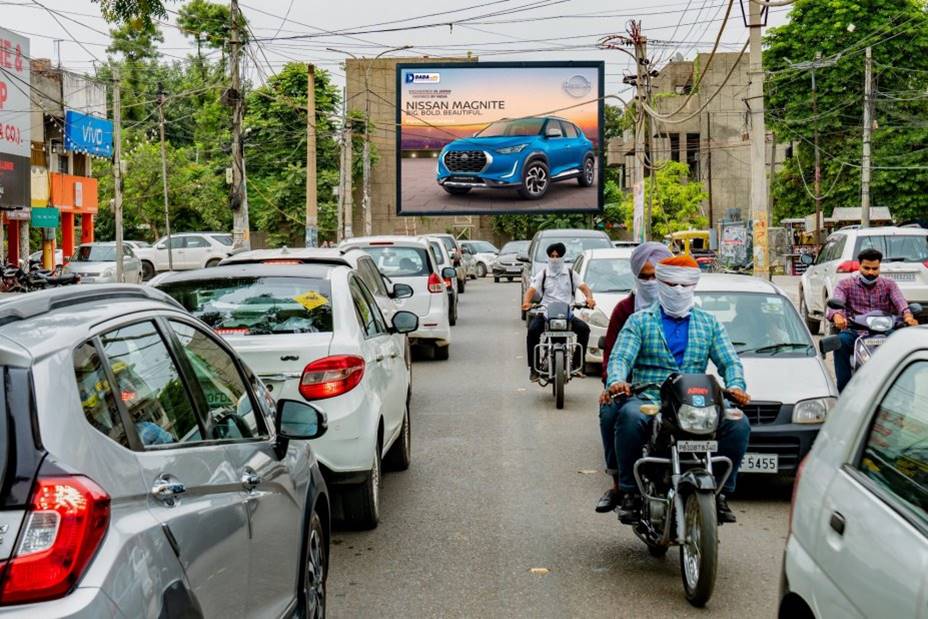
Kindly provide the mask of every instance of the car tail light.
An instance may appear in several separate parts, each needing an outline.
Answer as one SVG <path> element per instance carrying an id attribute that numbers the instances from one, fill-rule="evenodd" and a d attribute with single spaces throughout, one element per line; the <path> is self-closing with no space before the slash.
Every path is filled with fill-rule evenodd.
<path id="1" fill-rule="evenodd" d="M 370 246 L 391 246 L 395 244 L 393 242 L 385 241 L 374 241 L 369 243 Z"/>
<path id="2" fill-rule="evenodd" d="M 25 516 L 22 535 L 14 556 L 8 563 L 6 576 L 0 596 L 3 605 L 51 600 L 66 595 L 79 580 L 98 548 L 107 530 L 110 519 L 110 496 L 90 479 L 80 476 L 61 477 L 40 477 L 36 482 L 29 511 Z"/>
<path id="3" fill-rule="evenodd" d="M 268 259 L 263 261 L 264 264 L 285 265 L 298 265 L 303 264 L 302 261 L 295 259 Z"/>
<path id="4" fill-rule="evenodd" d="M 803 471 L 805 465 L 808 459 L 808 455 L 806 455 L 800 462 L 797 469 L 791 496 L 791 502 L 788 520 L 788 531 L 792 533 L 792 524 L 799 484 Z"/>
<path id="5" fill-rule="evenodd" d="M 250 332 L 249 328 L 245 327 L 237 328 L 239 327 L 233 328 L 218 327 L 213 329 L 216 334 L 223 335 L 248 335 Z"/>
<path id="6" fill-rule="evenodd" d="M 928 260 L 925 260 L 923 263 L 923 264 L 927 269 L 928 267 Z"/>
<path id="7" fill-rule="evenodd" d="M 428 289 L 430 293 L 442 293 L 445 289 L 445 285 L 450 285 L 446 279 L 444 284 L 438 274 L 433 273 L 429 275 L 428 284 Z"/>
<path id="8" fill-rule="evenodd" d="M 859 262 L 855 260 L 842 262 L 837 268 L 837 273 L 851 273 L 859 271 Z"/>
<path id="9" fill-rule="evenodd" d="M 319 400 L 339 396 L 352 390 L 360 383 L 364 375 L 365 365 L 364 359 L 356 356 L 344 355 L 337 355 L 323 358 L 312 362 L 305 367 L 299 386 L 299 392 L 306 400 Z"/>

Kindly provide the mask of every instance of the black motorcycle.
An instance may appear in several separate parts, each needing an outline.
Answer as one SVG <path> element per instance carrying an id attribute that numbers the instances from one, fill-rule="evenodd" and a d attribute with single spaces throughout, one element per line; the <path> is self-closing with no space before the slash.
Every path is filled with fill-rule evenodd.
<path id="1" fill-rule="evenodd" d="M 532 365 L 539 376 L 539 384 L 543 387 L 551 385 L 557 409 L 563 409 L 564 405 L 565 386 L 570 380 L 575 370 L 574 359 L 580 355 L 580 347 L 575 333 L 571 330 L 572 310 L 586 307 L 586 305 L 553 302 L 546 305 L 545 329 L 533 353 Z M 529 323 L 536 315 L 543 315 L 539 305 L 529 310 Z"/>
<path id="2" fill-rule="evenodd" d="M 724 415 L 738 416 L 744 413 L 736 409 L 726 410 L 723 390 L 713 376 L 701 374 L 672 374 L 660 387 L 661 405 L 643 404 L 640 412 L 653 417 L 651 435 L 634 467 L 634 476 L 642 498 L 640 518 L 632 524 L 634 532 L 646 545 L 653 556 L 663 557 L 671 546 L 680 545 L 680 567 L 686 598 L 694 606 L 703 607 L 713 594 L 718 562 L 718 530 L 716 496 L 731 473 L 733 466 L 729 457 L 715 455 L 718 449 L 717 430 Z M 639 394 L 658 385 L 649 384 L 636 387 L 632 392 Z"/>

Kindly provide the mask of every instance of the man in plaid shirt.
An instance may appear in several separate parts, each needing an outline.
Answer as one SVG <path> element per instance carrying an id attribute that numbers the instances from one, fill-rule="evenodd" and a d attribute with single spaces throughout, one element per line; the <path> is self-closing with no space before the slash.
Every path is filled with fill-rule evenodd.
<path id="1" fill-rule="evenodd" d="M 710 358 L 723 376 L 729 397 L 741 406 L 751 400 L 745 391 L 743 367 L 726 331 L 712 315 L 694 306 L 694 290 L 699 277 L 699 266 L 690 256 L 663 259 L 656 267 L 659 303 L 635 313 L 628 319 L 610 356 L 607 379 L 609 393 L 614 396 L 622 394 L 627 397 L 618 415 L 615 433 L 615 443 L 619 466 L 619 487 L 623 495 L 619 516 L 623 523 L 632 524 L 637 521 L 641 500 L 633 472 L 635 464 L 649 435 L 651 418 L 639 411 L 642 403 L 660 401 L 659 391 L 653 388 L 643 392 L 640 397 L 632 397 L 631 385 L 662 384 L 672 373 L 705 374 Z M 750 428 L 747 418 L 743 416 L 737 420 L 722 418 L 718 430 L 719 453 L 731 459 L 734 468 L 723 489 L 726 494 L 734 491 L 737 472 L 747 448 Z M 717 496 L 719 522 L 736 522 L 723 493 Z"/>
<path id="2" fill-rule="evenodd" d="M 834 362 L 837 387 L 840 393 L 852 377 L 851 357 L 854 353 L 854 346 L 859 333 L 849 328 L 848 315 L 852 317 L 866 314 L 872 311 L 881 311 L 893 315 L 901 315 L 908 326 L 916 326 L 918 323 L 908 308 L 908 303 L 897 284 L 891 279 L 880 277 L 882 253 L 875 249 L 869 248 L 861 251 L 858 255 L 859 270 L 857 275 L 843 280 L 835 287 L 832 297 L 845 303 L 845 309 L 839 310 L 828 308 L 826 318 L 831 321 L 840 332 L 841 348 L 834 353 Z"/>

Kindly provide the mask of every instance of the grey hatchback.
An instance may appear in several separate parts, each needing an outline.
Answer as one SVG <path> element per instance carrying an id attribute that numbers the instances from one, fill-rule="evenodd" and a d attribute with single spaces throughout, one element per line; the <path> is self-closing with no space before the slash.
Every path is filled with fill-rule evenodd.
<path id="1" fill-rule="evenodd" d="M 324 617 L 330 514 L 327 490 L 307 440 L 325 433 L 326 415 L 308 403 L 273 399 L 227 344 L 166 295 L 150 287 L 95 285 L 38 292 L 0 301 L 0 617 Z"/>

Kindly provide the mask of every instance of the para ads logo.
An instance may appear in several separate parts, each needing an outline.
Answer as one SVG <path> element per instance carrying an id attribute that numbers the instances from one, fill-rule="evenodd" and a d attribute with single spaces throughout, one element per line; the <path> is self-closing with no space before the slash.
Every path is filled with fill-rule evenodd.
<path id="1" fill-rule="evenodd" d="M 405 83 L 410 84 L 426 83 L 435 84 L 440 82 L 440 73 L 434 72 L 429 73 L 423 72 L 409 72 L 405 74 Z"/>

